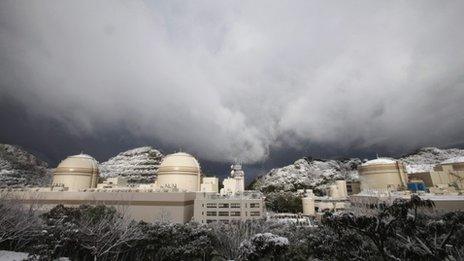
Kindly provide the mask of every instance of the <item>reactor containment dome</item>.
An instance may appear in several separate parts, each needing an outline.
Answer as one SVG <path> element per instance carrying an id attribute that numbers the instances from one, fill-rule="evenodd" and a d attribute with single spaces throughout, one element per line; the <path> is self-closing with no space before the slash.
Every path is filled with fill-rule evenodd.
<path id="1" fill-rule="evenodd" d="M 94 158 L 88 155 L 84 154 L 80 154 L 78 155 L 70 156 L 61 162 L 54 171 L 53 176 L 53 181 L 52 185 L 55 187 L 63 187 L 72 190 L 84 189 L 91 188 L 96 188 L 99 174 L 98 163 Z"/>
<path id="2" fill-rule="evenodd" d="M 163 188 L 176 188 L 181 191 L 187 191 L 196 192 L 200 190 L 201 174 L 201 169 L 199 164 L 196 158 L 189 154 L 182 152 L 175 153 L 165 156 L 159 167 L 157 174 L 157 179 L 156 183 L 158 187 Z"/>
<path id="3" fill-rule="evenodd" d="M 407 184 L 407 178 L 406 174 L 405 167 L 402 162 L 393 159 L 387 158 L 376 158 L 378 159 L 371 160 L 364 163 L 358 167 L 358 171 L 360 176 L 362 190 L 376 189 L 385 190 L 398 190 L 401 188 L 405 188 Z"/>

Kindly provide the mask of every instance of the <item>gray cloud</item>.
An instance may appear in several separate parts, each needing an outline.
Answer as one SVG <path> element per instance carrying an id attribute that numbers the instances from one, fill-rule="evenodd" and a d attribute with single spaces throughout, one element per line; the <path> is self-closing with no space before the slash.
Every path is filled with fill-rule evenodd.
<path id="1" fill-rule="evenodd" d="M 248 163 L 266 159 L 270 150 L 310 143 L 332 146 L 365 148 L 376 146 L 413 148 L 422 145 L 443 145 L 464 142 L 464 48 L 464 36 L 462 32 L 464 3 L 460 1 L 341 1 L 337 2 L 317 1 L 202 1 L 198 2 L 172 1 L 143 2 L 139 1 L 14 1 L 0 2 L 0 95 L 13 97 L 21 102 L 32 115 L 60 120 L 74 135 L 86 135 L 123 126 L 134 136 L 152 138 L 199 154 L 205 159 L 221 162 L 238 158 Z"/>

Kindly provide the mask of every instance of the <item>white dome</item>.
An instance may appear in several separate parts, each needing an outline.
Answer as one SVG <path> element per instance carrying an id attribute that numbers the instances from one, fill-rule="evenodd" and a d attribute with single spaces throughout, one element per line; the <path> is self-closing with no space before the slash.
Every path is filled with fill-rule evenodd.
<path id="1" fill-rule="evenodd" d="M 80 154 L 67 157 L 66 159 L 60 162 L 60 163 L 54 171 L 53 182 L 53 186 L 61 186 L 73 189 L 89 188 L 96 187 L 96 184 L 99 172 L 98 166 L 98 162 L 92 157 L 86 154 Z"/>
<path id="2" fill-rule="evenodd" d="M 196 158 L 191 155 L 187 153 L 181 152 L 176 153 L 172 154 L 166 156 L 161 163 L 157 173 L 157 183 L 159 187 L 170 187 L 174 186 L 180 190 L 191 191 L 199 191 L 200 187 L 200 181 L 201 171 L 200 166 Z"/>
<path id="3" fill-rule="evenodd" d="M 397 161 L 391 158 L 376 158 L 378 159 L 371 160 L 366 162 L 361 165 L 364 166 L 375 165 L 390 164 L 395 164 L 396 162 Z"/>
<path id="4" fill-rule="evenodd" d="M 161 163 L 159 169 L 158 173 L 161 171 L 167 170 L 169 168 L 173 167 L 178 168 L 175 170 L 182 170 L 187 168 L 200 169 L 200 166 L 197 160 L 191 155 L 187 153 L 182 152 L 178 152 L 178 153 L 171 154 L 166 156 Z"/>

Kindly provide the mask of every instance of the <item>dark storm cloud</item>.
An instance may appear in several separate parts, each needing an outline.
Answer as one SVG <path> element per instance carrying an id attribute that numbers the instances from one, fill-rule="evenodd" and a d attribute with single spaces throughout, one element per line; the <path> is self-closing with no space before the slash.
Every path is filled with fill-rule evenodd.
<path id="1" fill-rule="evenodd" d="M 64 124 L 71 135 L 83 136 L 123 129 L 134 137 L 157 140 L 172 147 L 182 147 L 210 161 L 228 161 L 237 158 L 247 162 L 261 161 L 269 156 L 270 151 L 307 150 L 302 144 L 317 144 L 316 148 L 326 146 L 341 149 L 368 150 L 374 147 L 408 149 L 423 145 L 448 145 L 464 142 L 464 48 L 464 36 L 462 32 L 464 3 L 460 1 L 255 1 L 248 2 L 232 1 L 161 1 L 151 2 L 129 1 L 15 1 L 0 2 L 0 71 L 1 97 L 13 97 L 32 117 L 49 119 Z"/>

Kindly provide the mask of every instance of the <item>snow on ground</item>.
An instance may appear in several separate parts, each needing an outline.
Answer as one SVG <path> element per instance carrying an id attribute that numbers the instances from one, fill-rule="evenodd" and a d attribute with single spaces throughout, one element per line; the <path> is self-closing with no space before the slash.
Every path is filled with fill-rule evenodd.
<path id="1" fill-rule="evenodd" d="M 4 250 L 0 250 L 0 261 L 19 261 L 26 260 L 28 257 L 28 253 L 20 252 L 8 251 Z"/>

